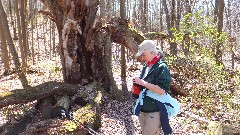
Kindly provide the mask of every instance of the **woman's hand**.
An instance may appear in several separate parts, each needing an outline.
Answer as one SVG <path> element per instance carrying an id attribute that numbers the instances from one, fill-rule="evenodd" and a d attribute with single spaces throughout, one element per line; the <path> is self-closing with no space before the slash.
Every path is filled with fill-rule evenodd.
<path id="1" fill-rule="evenodd" d="M 145 83 L 146 85 L 146 81 L 143 81 L 145 80 L 138 78 L 140 77 L 134 77 L 133 79 L 133 83 L 143 86 L 144 86 Z"/>
<path id="2" fill-rule="evenodd" d="M 133 83 L 140 85 L 148 89 L 149 90 L 153 91 L 155 93 L 159 93 L 157 94 L 164 95 L 165 93 L 166 92 L 157 85 L 152 84 L 147 82 L 142 79 L 141 79 L 138 77 L 134 77 L 133 79 Z"/>

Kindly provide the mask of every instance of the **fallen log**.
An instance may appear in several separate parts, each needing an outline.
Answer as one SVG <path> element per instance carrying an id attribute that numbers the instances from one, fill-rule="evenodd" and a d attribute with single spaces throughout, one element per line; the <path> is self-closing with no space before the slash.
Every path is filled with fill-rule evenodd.
<path id="1" fill-rule="evenodd" d="M 84 106 L 77 108 L 73 107 L 72 111 L 73 115 L 73 119 L 69 120 L 70 119 L 49 119 L 42 121 L 30 124 L 26 127 L 25 131 L 20 134 L 21 135 L 43 134 L 77 134 L 84 135 L 88 134 L 88 130 L 86 128 L 93 130 L 97 130 L 101 124 L 100 117 L 100 108 L 102 103 L 102 99 L 104 94 L 104 90 L 99 83 L 93 82 L 84 87 L 84 90 L 80 92 L 78 96 L 83 97 L 87 94 L 92 93 L 93 95 L 92 99 Z"/>
<path id="2" fill-rule="evenodd" d="M 48 82 L 38 85 L 37 86 L 24 89 L 17 89 L 7 92 L 1 92 L 0 95 L 0 108 L 10 105 L 23 103 L 27 103 L 36 100 L 53 95 L 74 95 L 78 90 L 84 88 L 78 85 L 74 85 L 61 82 L 51 81 L 52 82 Z"/>

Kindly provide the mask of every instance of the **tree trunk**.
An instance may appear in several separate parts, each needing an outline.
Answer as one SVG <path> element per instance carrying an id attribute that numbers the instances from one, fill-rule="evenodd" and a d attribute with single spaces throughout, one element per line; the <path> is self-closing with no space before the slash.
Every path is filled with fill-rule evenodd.
<path id="1" fill-rule="evenodd" d="M 100 16 L 101 18 L 105 18 L 105 0 L 100 0 Z"/>
<path id="2" fill-rule="evenodd" d="M 26 62 L 27 60 L 27 55 L 28 57 L 27 53 L 28 55 L 27 38 L 26 24 L 25 19 L 26 21 L 25 16 L 25 0 L 21 0 L 20 3 L 20 10 L 21 22 L 21 26 L 22 30 L 21 28 L 22 34 L 21 32 L 22 36 L 23 50 L 24 58 Z M 27 61 L 26 63 L 22 63 L 22 67 L 24 71 L 26 67 L 27 69 Z"/>
<path id="3" fill-rule="evenodd" d="M 29 9 L 31 16 L 30 14 L 31 20 L 31 46 L 32 44 L 31 49 L 32 63 L 34 66 L 35 62 L 35 50 L 34 52 L 35 48 L 34 35 L 33 36 L 34 32 L 34 28 L 35 30 L 34 25 L 35 11 L 35 7 L 33 1 L 29 1 Z"/>
<path id="4" fill-rule="evenodd" d="M 178 31 L 179 30 L 181 17 L 182 11 L 182 7 L 183 9 L 181 2 L 182 1 L 177 1 L 177 11 L 175 23 L 176 22 L 175 24 Z"/>
<path id="5" fill-rule="evenodd" d="M 21 82 L 23 87 L 25 88 L 28 87 L 28 83 L 25 75 L 21 68 L 17 52 L 15 46 L 14 46 L 12 38 L 10 32 L 7 19 L 7 16 L 3 8 L 2 1 L 0 1 L 0 10 L 1 20 L 0 20 L 2 24 L 3 30 L 6 35 L 5 34 L 9 47 L 11 55 L 12 54 L 15 67 L 17 71 L 17 73 Z"/>
<path id="6" fill-rule="evenodd" d="M 167 27 L 169 35 L 170 40 L 173 38 L 173 32 L 172 34 L 171 28 L 175 27 L 174 26 L 173 24 L 175 23 L 171 22 L 171 20 L 174 21 L 174 19 L 170 18 L 170 17 L 167 5 L 166 0 L 162 0 L 164 9 L 166 15 Z M 173 55 L 177 56 L 177 44 L 174 42 L 172 42 L 170 41 L 170 53 Z"/>
<path id="7" fill-rule="evenodd" d="M 114 20 L 110 23 L 108 28 L 102 27 L 101 22 L 97 20 L 96 15 L 97 10 L 98 2 L 97 0 L 93 0 L 89 3 L 87 3 L 83 0 L 77 0 L 70 3 L 66 3 L 60 2 L 56 0 L 43 0 L 43 3 L 48 7 L 50 11 L 49 16 L 52 17 L 57 26 L 60 38 L 59 39 L 59 43 L 61 48 L 60 51 L 63 70 L 64 81 L 68 83 L 77 84 L 86 84 L 91 82 L 95 80 L 101 84 L 106 91 L 112 93 L 116 96 L 122 96 L 118 94 L 117 87 L 113 78 L 112 68 L 111 63 L 112 56 L 111 45 L 112 41 L 128 47 L 131 51 L 136 53 L 137 49 L 137 43 L 131 38 L 131 34 L 128 28 L 128 21 Z M 124 35 L 120 34 L 124 33 Z"/>
<path id="8" fill-rule="evenodd" d="M 147 25 L 148 19 L 148 0 L 142 0 L 144 1 L 143 6 L 143 19 L 142 21 L 143 25 L 142 30 L 145 34 L 148 30 L 148 23 Z"/>
<path id="9" fill-rule="evenodd" d="M 188 33 L 184 35 L 184 39 L 182 45 L 182 49 L 184 53 L 185 56 L 188 57 L 191 43 L 190 42 L 190 38 Z M 191 6 L 189 0 L 185 0 L 185 3 L 186 11 L 185 15 L 192 13 L 191 10 Z M 190 27 L 188 21 L 191 20 L 191 16 L 190 16 L 186 19 L 185 23 L 186 23 L 188 27 Z"/>
<path id="10" fill-rule="evenodd" d="M 112 7 L 111 0 L 107 0 L 107 8 L 106 6 L 107 14 L 107 20 L 111 20 L 110 19 L 112 15 L 111 11 L 112 9 Z"/>
<path id="11" fill-rule="evenodd" d="M 217 28 L 218 32 L 218 37 L 219 39 L 222 33 L 223 23 L 223 17 L 224 7 L 225 3 L 224 5 L 224 0 L 219 0 L 218 9 L 218 17 L 217 15 L 218 21 L 217 20 L 218 26 Z M 218 65 L 224 64 L 222 62 L 222 57 L 223 53 L 222 50 L 223 46 L 223 42 L 222 41 L 218 41 L 216 47 L 216 56 L 215 54 L 216 58 L 216 61 Z"/>
<path id="12" fill-rule="evenodd" d="M 219 0 L 215 0 L 215 4 L 214 13 L 214 22 L 217 23 L 218 9 L 219 4 Z"/>
<path id="13" fill-rule="evenodd" d="M 2 61 L 4 64 L 4 68 L 6 73 L 8 73 L 8 72 L 10 68 L 9 62 L 8 51 L 7 47 L 5 33 L 4 35 L 2 24 L 0 20 L 0 34 L 1 48 L 2 58 L 1 56 Z"/>
<path id="14" fill-rule="evenodd" d="M 127 91 L 126 73 L 126 51 L 125 46 L 121 46 L 121 77 L 122 85 L 122 89 L 125 94 L 127 94 L 128 89 Z M 126 15 L 125 8 L 125 0 L 121 0 L 120 3 L 120 17 L 123 19 L 125 19 Z"/>
<path id="15" fill-rule="evenodd" d="M 18 35 L 19 39 L 18 37 L 18 42 L 21 54 L 22 65 L 27 65 L 26 62 L 23 44 L 23 43 L 22 28 L 21 23 L 19 11 L 19 9 L 18 5 L 20 4 L 18 0 L 15 0 L 15 10 L 17 21 Z"/>
<path id="16" fill-rule="evenodd" d="M 55 35 L 55 23 L 52 23 L 52 44 L 53 48 L 52 46 L 53 50 L 52 48 L 53 52 L 53 57 L 56 57 L 56 45 L 55 38 L 56 40 Z"/>
<path id="17" fill-rule="evenodd" d="M 231 8 L 231 4 L 230 0 L 228 0 L 226 6 L 227 4 L 226 11 L 226 26 L 229 32 L 228 31 L 228 35 L 230 35 L 228 42 L 230 43 L 231 59 L 231 66 L 233 70 L 234 68 L 235 61 L 234 56 L 234 52 L 235 40 L 237 40 L 233 37 L 232 33 L 233 29 L 232 31 L 231 27 L 233 23 L 233 21 L 231 19 L 232 14 L 232 10 L 229 8 Z"/>

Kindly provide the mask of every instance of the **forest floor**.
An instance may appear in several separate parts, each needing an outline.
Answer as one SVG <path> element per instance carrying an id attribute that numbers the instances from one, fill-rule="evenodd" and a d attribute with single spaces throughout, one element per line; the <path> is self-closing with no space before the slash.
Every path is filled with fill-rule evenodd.
<path id="1" fill-rule="evenodd" d="M 192 99 L 191 95 L 186 97 L 178 96 L 175 97 L 179 102 L 181 106 L 181 110 L 179 114 L 175 117 L 170 118 L 170 123 L 173 129 L 173 134 L 185 134 L 183 135 L 192 134 L 214 134 L 217 129 L 223 128 L 223 133 L 231 135 L 240 135 L 240 126 L 239 107 L 237 107 L 230 112 L 232 113 L 225 113 L 225 110 L 221 110 L 220 112 L 216 112 L 218 115 L 218 117 L 214 116 L 210 117 L 198 115 L 200 111 L 204 111 L 204 107 L 201 103 L 197 103 Z M 141 134 L 140 130 L 139 123 L 136 116 L 132 115 L 132 109 L 134 105 L 134 99 L 130 98 L 123 101 L 118 101 L 107 98 L 103 107 L 101 111 L 101 128 L 97 131 L 104 135 L 136 135 Z M 51 60 L 48 59 L 50 57 L 42 55 L 36 64 L 29 63 L 31 69 L 36 72 L 31 73 L 27 74 L 27 78 L 31 86 L 35 86 L 44 82 L 53 81 L 63 81 L 62 77 L 61 68 L 59 57 L 55 57 Z M 0 127 L 7 123 L 18 123 L 18 116 L 23 115 L 24 111 L 28 110 L 36 102 L 32 102 L 27 104 L 13 105 L 0 109 Z M 21 84 L 16 74 L 5 76 L 0 76 L 0 88 L 0 92 L 9 91 L 16 89 L 22 88 Z M 117 84 L 121 89 L 120 72 L 120 63 L 117 59 L 113 63 L 113 73 Z M 129 91 L 132 83 L 131 81 L 133 76 L 139 76 L 140 70 L 133 71 L 127 70 L 127 82 Z M 131 60 L 127 65 L 127 69 L 133 64 Z M 0 68 L 0 75 L 3 73 L 3 68 Z M 3 67 L 3 65 L 0 60 L 0 67 Z M 141 68 L 140 64 L 138 64 L 138 68 Z M 214 106 L 219 106 L 216 102 Z"/>

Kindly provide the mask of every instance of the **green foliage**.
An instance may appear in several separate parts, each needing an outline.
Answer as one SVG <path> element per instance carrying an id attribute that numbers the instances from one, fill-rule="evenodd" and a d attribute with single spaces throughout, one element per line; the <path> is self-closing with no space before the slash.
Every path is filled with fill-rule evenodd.
<path id="1" fill-rule="evenodd" d="M 1 92 L 0 95 L 0 99 L 4 97 L 6 97 L 13 94 L 14 93 L 8 91 L 6 92 Z"/>
<path id="2" fill-rule="evenodd" d="M 179 44 L 183 45 L 184 48 L 188 49 L 189 53 L 190 56 L 194 57 L 199 54 L 209 56 L 214 56 L 214 52 L 213 49 L 216 45 L 220 43 L 224 43 L 226 39 L 226 34 L 225 32 L 219 33 L 217 32 L 217 28 L 214 23 L 212 19 L 208 17 L 204 17 L 198 12 L 194 13 L 189 13 L 185 15 L 180 23 L 180 28 L 178 31 L 175 27 L 171 29 L 173 33 L 174 37 L 171 42 L 175 42 Z"/>
<path id="3" fill-rule="evenodd" d="M 61 67 L 55 66 L 54 68 L 53 66 L 52 72 L 58 72 L 62 70 Z"/>
<path id="4" fill-rule="evenodd" d="M 78 128 L 79 127 L 75 124 L 77 123 L 71 122 L 67 122 L 65 126 L 64 126 L 66 131 L 71 132 L 72 132 Z"/>
<path id="5" fill-rule="evenodd" d="M 240 66 L 236 71 L 236 75 L 235 76 L 237 84 L 240 84 Z"/>
<path id="6" fill-rule="evenodd" d="M 79 124 L 83 124 L 86 123 L 87 125 L 92 124 L 95 122 L 96 116 L 96 115 L 92 109 L 93 109 L 93 106 L 91 104 L 87 104 L 87 105 L 73 112 L 74 121 L 67 121 L 64 126 L 66 131 L 67 131 L 69 135 L 70 134 L 76 132 L 79 128 Z"/>
<path id="7" fill-rule="evenodd" d="M 178 75 L 176 79 L 185 80 L 187 85 L 191 85 L 191 89 L 189 89 L 189 97 L 182 97 L 181 102 L 183 103 L 187 103 L 191 102 L 192 106 L 189 107 L 193 113 L 202 118 L 203 117 L 207 118 L 210 120 L 216 120 L 214 118 L 221 117 L 225 114 L 229 114 L 233 112 L 238 112 L 238 116 L 240 115 L 239 111 L 240 107 L 238 103 L 234 103 L 236 100 L 236 95 L 238 95 L 238 88 L 240 81 L 240 69 L 237 73 L 224 69 L 223 65 L 218 66 L 213 57 L 206 56 L 202 55 L 193 59 L 189 59 L 182 57 L 183 58 L 175 57 L 166 57 L 167 62 L 172 69 L 174 73 Z M 233 118 L 235 117 L 225 115 L 224 117 L 230 121 L 235 121 L 239 118 Z M 195 74 L 196 77 L 189 76 L 189 74 L 193 75 Z M 176 68 L 179 69 L 181 70 L 176 70 Z M 198 73 L 197 76 L 195 73 Z"/>
<path id="8" fill-rule="evenodd" d="M 74 115 L 76 120 L 81 123 L 84 123 L 85 122 L 89 124 L 94 123 L 95 119 L 96 119 L 96 115 L 92 109 L 93 109 L 93 106 L 90 104 L 88 104 L 82 108 L 78 109 L 76 112 L 75 111 L 73 115 Z"/>

